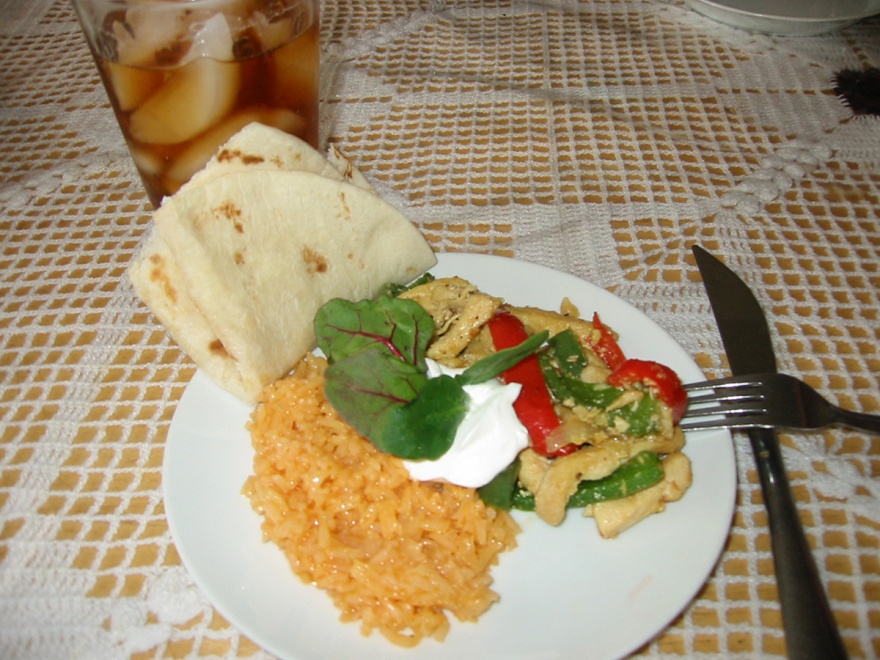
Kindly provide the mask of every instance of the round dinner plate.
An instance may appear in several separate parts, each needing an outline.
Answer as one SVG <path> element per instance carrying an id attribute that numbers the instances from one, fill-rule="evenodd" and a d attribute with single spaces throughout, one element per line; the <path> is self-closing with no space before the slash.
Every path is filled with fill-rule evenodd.
<path id="1" fill-rule="evenodd" d="M 790 36 L 808 36 L 846 27 L 872 15 L 880 13 L 880 0 L 685 0 L 686 4 L 699 13 L 725 24 L 751 31 Z"/>
<path id="2" fill-rule="evenodd" d="M 358 623 L 342 624 L 327 594 L 298 580 L 277 546 L 262 541 L 259 518 L 240 491 L 251 470 L 253 453 L 246 426 L 251 408 L 219 388 L 199 370 L 188 386 L 173 417 L 166 444 L 163 471 L 164 496 L 170 529 L 185 566 L 218 610 L 252 640 L 280 658 L 305 660 L 349 658 L 488 659 L 617 658 L 636 650 L 665 628 L 690 602 L 709 576 L 726 541 L 734 508 L 736 472 L 732 439 L 728 431 L 688 433 L 685 451 L 693 465 L 694 483 L 682 499 L 611 540 L 601 539 L 592 520 L 571 510 L 561 527 L 551 527 L 529 513 L 515 513 L 522 528 L 517 549 L 501 554 L 500 563 L 492 569 L 494 587 L 501 599 L 474 624 L 454 621 L 444 643 L 427 640 L 414 649 L 396 648 L 375 631 L 370 637 L 361 636 Z M 513 304 L 556 309 L 567 296 L 587 319 L 597 310 L 604 321 L 620 333 L 620 345 L 628 356 L 656 360 L 674 368 L 685 382 L 703 379 L 700 369 L 674 339 L 640 311 L 605 290 L 569 274 L 511 259 L 471 254 L 441 254 L 433 272 L 437 277 L 458 275 Z"/>

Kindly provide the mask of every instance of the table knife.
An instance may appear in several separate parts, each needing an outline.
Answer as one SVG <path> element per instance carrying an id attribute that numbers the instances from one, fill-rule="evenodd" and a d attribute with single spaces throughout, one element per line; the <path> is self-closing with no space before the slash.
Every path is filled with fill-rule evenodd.
<path id="1" fill-rule="evenodd" d="M 789 657 L 795 660 L 809 659 L 828 660 L 847 657 L 792 495 L 775 429 L 754 428 L 748 431 L 767 511 L 776 578 Z M 736 376 L 777 371 L 776 361 L 768 325 L 760 305 L 750 289 L 733 271 L 700 246 L 694 245 L 693 250 L 718 327 L 732 373 Z"/>

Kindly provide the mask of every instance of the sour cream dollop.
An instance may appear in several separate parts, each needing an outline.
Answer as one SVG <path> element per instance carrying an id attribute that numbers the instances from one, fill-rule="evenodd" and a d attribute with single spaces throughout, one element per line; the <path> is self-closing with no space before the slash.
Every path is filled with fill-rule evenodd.
<path id="1" fill-rule="evenodd" d="M 412 478 L 421 481 L 443 480 L 461 486 L 476 488 L 485 485 L 510 464 L 522 449 L 528 446 L 529 441 L 528 432 L 516 416 L 513 405 L 522 387 L 517 383 L 505 384 L 495 378 L 482 384 L 465 386 L 465 390 L 471 398 L 467 413 L 458 428 L 453 444 L 445 454 L 436 460 L 403 461 Z M 446 367 L 428 358 L 427 362 L 429 379 L 443 374 L 455 375 L 464 371 Z"/>

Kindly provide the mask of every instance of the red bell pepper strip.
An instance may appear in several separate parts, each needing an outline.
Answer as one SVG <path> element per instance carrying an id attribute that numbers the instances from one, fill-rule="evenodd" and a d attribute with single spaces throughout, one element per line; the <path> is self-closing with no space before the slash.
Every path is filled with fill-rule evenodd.
<path id="1" fill-rule="evenodd" d="M 594 329 L 599 332 L 599 339 L 591 346 L 593 349 L 612 371 L 618 367 L 624 362 L 626 358 L 610 328 L 602 323 L 599 317 L 598 313 L 594 312 L 592 322 Z"/>
<path id="2" fill-rule="evenodd" d="M 573 444 L 567 445 L 554 451 L 549 450 L 547 446 L 547 436 L 561 424 L 555 411 L 552 399 L 547 388 L 537 357 L 532 354 L 502 373 L 500 377 L 505 383 L 518 383 L 522 386 L 520 394 L 514 403 L 514 411 L 529 433 L 533 450 L 544 456 L 560 456 L 576 450 L 577 446 Z M 520 320 L 508 311 L 500 309 L 489 322 L 488 325 L 496 350 L 501 350 L 519 345 L 528 338 L 528 334 Z"/>
<path id="3" fill-rule="evenodd" d="M 650 361 L 635 359 L 625 359 L 608 377 L 606 382 L 610 385 L 617 387 L 623 387 L 637 383 L 645 384 L 653 391 L 659 400 L 670 408 L 672 412 L 673 423 L 678 423 L 682 417 L 687 407 L 687 394 L 677 374 L 665 365 Z"/>

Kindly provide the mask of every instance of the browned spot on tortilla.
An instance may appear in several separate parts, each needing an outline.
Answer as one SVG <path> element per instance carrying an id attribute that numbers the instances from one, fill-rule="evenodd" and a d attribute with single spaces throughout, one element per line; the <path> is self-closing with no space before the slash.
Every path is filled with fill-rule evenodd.
<path id="1" fill-rule="evenodd" d="M 220 162 L 231 162 L 237 160 L 246 165 L 252 165 L 264 162 L 264 158 L 258 155 L 248 154 L 236 149 L 223 148 L 218 154 L 216 159 Z"/>
<path id="2" fill-rule="evenodd" d="M 242 215 L 241 211 L 232 200 L 228 200 L 215 209 L 217 213 L 231 221 L 235 230 L 239 233 L 244 233 L 244 228 L 240 221 Z"/>
<path id="3" fill-rule="evenodd" d="M 304 262 L 305 260 L 307 272 L 311 274 L 324 273 L 328 271 L 329 265 L 325 257 L 307 246 L 304 246 L 302 251 Z"/>
<path id="4" fill-rule="evenodd" d="M 209 349 L 211 353 L 215 354 L 221 357 L 230 357 L 224 345 L 220 339 L 214 339 L 209 345 Z"/>
<path id="5" fill-rule="evenodd" d="M 243 265 L 245 261 L 244 256 L 242 252 L 235 252 L 234 255 L 234 262 L 238 265 Z"/>
<path id="6" fill-rule="evenodd" d="M 149 276 L 150 280 L 157 284 L 163 291 L 165 295 L 172 304 L 177 304 L 177 292 L 166 272 L 164 260 L 160 255 L 154 254 L 149 256 L 149 260 L 153 265 Z"/>
<path id="7" fill-rule="evenodd" d="M 334 147 L 334 150 L 340 160 L 342 160 L 344 164 L 344 169 L 342 173 L 345 180 L 350 181 L 353 179 L 354 173 L 354 168 L 351 162 L 338 148 Z"/>
<path id="8" fill-rule="evenodd" d="M 276 165 L 279 169 L 284 169 L 284 163 L 282 158 L 278 157 L 274 157 L 271 162 Z"/>
<path id="9" fill-rule="evenodd" d="M 351 220 L 352 216 L 352 211 L 344 192 L 340 192 L 339 197 L 342 207 L 344 211 L 344 216 L 346 220 Z"/>

